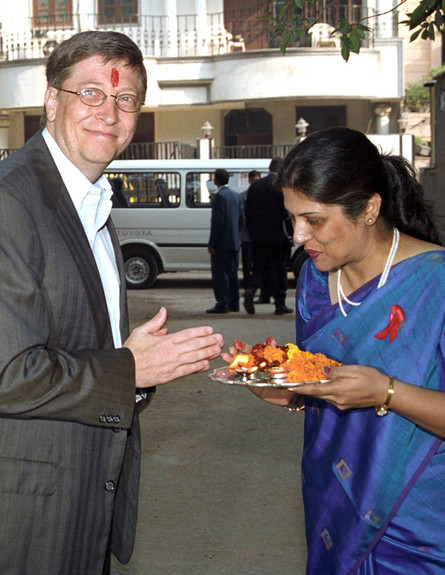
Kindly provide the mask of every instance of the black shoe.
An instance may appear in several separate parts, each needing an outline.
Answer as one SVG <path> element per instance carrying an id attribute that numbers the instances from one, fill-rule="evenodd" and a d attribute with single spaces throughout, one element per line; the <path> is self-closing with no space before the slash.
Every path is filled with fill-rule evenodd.
<path id="1" fill-rule="evenodd" d="M 277 307 L 274 313 L 276 314 L 274 315 L 281 315 L 293 313 L 293 311 L 292 309 L 287 307 L 288 306 L 280 306 L 278 307 Z"/>
<path id="2" fill-rule="evenodd" d="M 253 292 L 247 290 L 244 294 L 244 307 L 247 313 L 250 314 L 255 314 L 255 309 L 253 300 L 254 296 Z"/>
<path id="3" fill-rule="evenodd" d="M 254 299 L 254 304 L 271 304 L 270 299 L 266 299 L 260 297 L 255 300 Z"/>
<path id="4" fill-rule="evenodd" d="M 228 309 L 222 308 L 217 306 L 213 306 L 215 307 L 206 310 L 206 313 L 211 314 L 224 314 L 228 313 Z"/>
<path id="5" fill-rule="evenodd" d="M 240 311 L 239 306 L 235 306 L 237 307 L 229 307 L 229 312 L 238 312 Z"/>

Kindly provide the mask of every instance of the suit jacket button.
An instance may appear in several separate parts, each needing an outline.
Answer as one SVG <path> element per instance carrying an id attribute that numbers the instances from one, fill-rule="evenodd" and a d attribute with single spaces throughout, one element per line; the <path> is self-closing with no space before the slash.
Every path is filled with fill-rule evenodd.
<path id="1" fill-rule="evenodd" d="M 116 423 L 120 423 L 120 416 L 116 415 L 115 417 L 114 415 L 113 422 Z"/>
<path id="2" fill-rule="evenodd" d="M 106 423 L 107 419 L 105 415 L 101 415 L 99 418 L 99 421 L 102 423 Z"/>
<path id="3" fill-rule="evenodd" d="M 110 492 L 115 490 L 115 485 L 113 481 L 107 481 L 105 484 L 105 490 Z"/>
<path id="4" fill-rule="evenodd" d="M 114 419 L 113 416 L 110 415 L 106 417 L 106 421 L 109 423 L 113 423 Z"/>

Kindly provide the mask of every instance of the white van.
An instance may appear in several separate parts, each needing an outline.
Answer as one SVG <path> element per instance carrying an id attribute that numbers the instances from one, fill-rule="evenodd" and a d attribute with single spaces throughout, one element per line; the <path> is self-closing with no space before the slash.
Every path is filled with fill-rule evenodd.
<path id="1" fill-rule="evenodd" d="M 240 193 L 248 188 L 248 172 L 255 169 L 263 176 L 267 175 L 270 159 L 230 160 L 220 160 L 118 160 L 111 163 L 105 172 L 113 187 L 116 201 L 112 211 L 112 216 L 124 255 L 127 286 L 131 288 L 150 288 L 160 273 L 210 269 L 210 256 L 207 250 L 210 230 L 211 194 L 217 191 L 212 179 L 216 168 L 225 168 L 230 174 L 229 186 Z"/>

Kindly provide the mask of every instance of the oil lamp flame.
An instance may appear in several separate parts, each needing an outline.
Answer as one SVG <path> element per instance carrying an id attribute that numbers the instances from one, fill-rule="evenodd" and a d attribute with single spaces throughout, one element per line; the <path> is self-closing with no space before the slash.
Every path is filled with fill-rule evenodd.
<path id="1" fill-rule="evenodd" d="M 238 373 L 248 373 L 250 374 L 256 372 L 259 368 L 256 366 L 248 367 L 247 365 L 249 361 L 249 356 L 245 354 L 237 354 L 234 358 L 232 362 L 229 366 L 229 371 L 233 373 L 233 372 Z"/>
<path id="2" fill-rule="evenodd" d="M 229 369 L 235 369 L 244 365 L 245 366 L 248 362 L 248 356 L 244 354 L 237 354 L 233 359 L 232 363 L 229 365 Z"/>

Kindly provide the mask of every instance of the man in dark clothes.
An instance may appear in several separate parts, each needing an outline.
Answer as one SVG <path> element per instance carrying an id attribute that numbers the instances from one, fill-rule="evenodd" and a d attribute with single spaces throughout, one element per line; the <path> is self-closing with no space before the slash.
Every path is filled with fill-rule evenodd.
<path id="1" fill-rule="evenodd" d="M 241 253 L 243 276 L 243 287 L 245 290 L 249 288 L 250 282 L 250 278 L 252 274 L 252 244 L 245 220 L 244 216 L 240 232 L 241 246 Z M 255 170 L 251 170 L 248 175 L 249 186 L 255 181 L 261 177 L 261 173 Z M 240 194 L 243 202 L 243 210 L 247 195 L 247 189 Z"/>
<path id="2" fill-rule="evenodd" d="M 268 175 L 252 183 L 248 191 L 245 206 L 245 216 L 247 225 L 252 242 L 253 254 L 253 272 L 249 286 L 244 295 L 244 307 L 249 314 L 255 314 L 254 299 L 255 291 L 267 282 L 271 278 L 273 279 L 272 294 L 274 298 L 276 315 L 292 313 L 292 309 L 288 308 L 285 304 L 287 288 L 287 263 L 289 256 L 290 240 L 287 228 L 287 216 L 282 197 L 276 190 L 274 186 L 275 177 L 281 163 L 281 159 L 273 159 L 270 164 Z"/>

